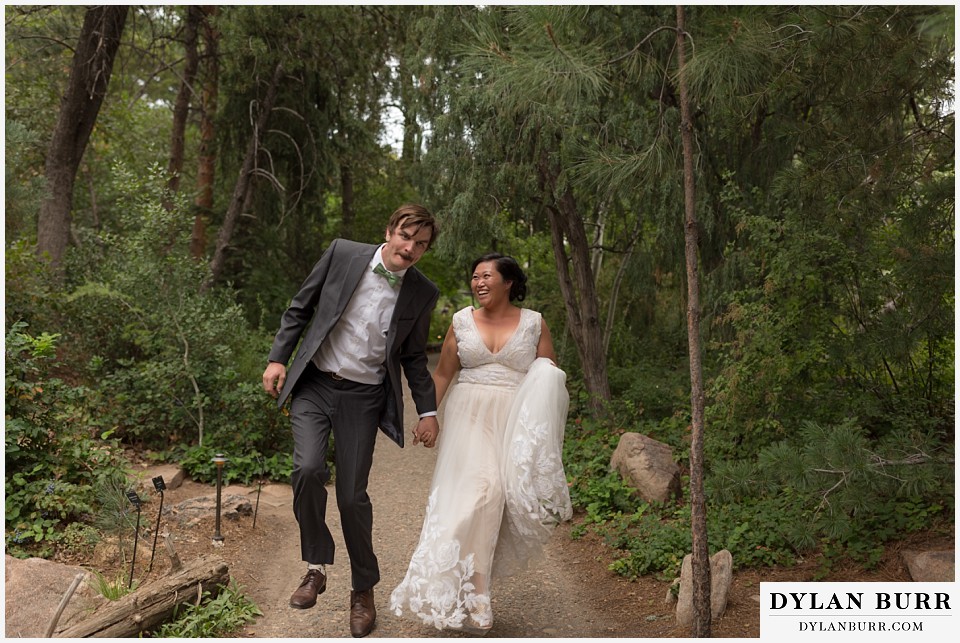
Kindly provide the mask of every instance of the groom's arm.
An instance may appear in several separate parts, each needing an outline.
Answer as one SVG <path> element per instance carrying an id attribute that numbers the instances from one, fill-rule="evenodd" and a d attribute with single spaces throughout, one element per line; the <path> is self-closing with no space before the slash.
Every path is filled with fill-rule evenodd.
<path id="1" fill-rule="evenodd" d="M 304 330 L 313 318 L 339 240 L 334 240 L 314 266 L 281 318 L 281 323 L 267 360 L 286 365 Z"/>

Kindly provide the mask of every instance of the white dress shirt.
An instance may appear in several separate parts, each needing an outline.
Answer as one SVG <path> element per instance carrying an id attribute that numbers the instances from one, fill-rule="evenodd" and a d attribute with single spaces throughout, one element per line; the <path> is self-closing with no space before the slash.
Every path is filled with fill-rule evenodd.
<path id="1" fill-rule="evenodd" d="M 382 382 L 386 374 L 385 362 L 388 331 L 402 282 L 392 287 L 386 278 L 373 272 L 374 267 L 382 263 L 383 244 L 375 253 L 359 282 L 341 317 L 313 358 L 315 365 L 321 370 L 355 382 L 376 385 Z M 392 273 L 402 278 L 406 270 Z"/>

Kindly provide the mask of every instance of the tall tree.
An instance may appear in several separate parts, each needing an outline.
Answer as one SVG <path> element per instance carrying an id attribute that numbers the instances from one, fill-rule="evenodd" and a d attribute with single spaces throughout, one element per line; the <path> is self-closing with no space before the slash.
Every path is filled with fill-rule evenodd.
<path id="1" fill-rule="evenodd" d="M 37 251 L 43 256 L 47 256 L 54 267 L 59 268 L 69 240 L 73 191 L 78 169 L 107 90 L 129 7 L 109 5 L 92 7 L 86 12 L 66 91 L 63 97 L 57 123 L 48 150 L 45 166 L 48 195 L 42 202 L 38 216 Z"/>
<path id="2" fill-rule="evenodd" d="M 496 227 L 505 211 L 521 227 L 549 237 L 567 326 L 574 343 L 592 409 L 601 411 L 610 397 L 597 276 L 593 271 L 591 235 L 586 232 L 599 199 L 572 179 L 569 162 L 584 133 L 583 125 L 595 116 L 597 102 L 608 86 L 598 69 L 596 49 L 581 47 L 583 9 L 543 8 L 522 12 L 498 6 L 479 9 L 455 9 L 469 30 L 470 48 L 463 54 L 455 48 L 438 59 L 453 58 L 451 72 L 443 81 L 444 100 L 436 101 L 443 114 L 437 115 L 429 161 L 442 180 L 433 182 L 448 205 L 447 216 L 454 233 L 443 242 L 449 250 L 463 254 L 476 252 L 503 234 Z M 440 12 L 435 18 L 446 30 L 451 16 Z M 591 64 L 581 65 L 584 56 Z"/>
<path id="3" fill-rule="evenodd" d="M 173 193 L 179 190 L 184 160 L 186 126 L 192 97 L 196 95 L 194 84 L 199 64 L 198 39 L 198 30 L 202 16 L 200 8 L 195 5 L 188 5 L 183 30 L 184 63 L 180 86 L 174 105 L 173 114 L 173 124 L 171 137 L 170 160 L 168 166 L 168 187 Z"/>
<path id="4" fill-rule="evenodd" d="M 690 463 L 690 495 L 691 509 L 693 593 L 693 634 L 699 638 L 711 636 L 711 576 L 707 530 L 706 502 L 704 484 L 704 409 L 705 405 L 700 337 L 700 305 L 698 224 L 696 214 L 694 131 L 691 103 L 686 77 L 686 28 L 684 6 L 678 5 L 676 9 L 677 29 L 676 35 L 681 119 L 681 131 L 683 155 L 686 275 L 687 279 L 687 329 L 689 358 L 692 425 Z"/>
<path id="5" fill-rule="evenodd" d="M 221 278 L 226 259 L 226 251 L 232 239 L 239 217 L 249 203 L 249 195 L 262 140 L 272 111 L 276 102 L 278 90 L 283 74 L 282 65 L 278 63 L 275 67 L 266 87 L 265 95 L 259 107 L 260 111 L 258 115 L 251 134 L 230 202 L 219 230 L 215 250 L 210 265 L 210 276 L 203 286 L 204 291 Z"/>
<path id="6" fill-rule="evenodd" d="M 203 71 L 200 116 L 200 146 L 198 158 L 196 209 L 190 244 L 191 255 L 198 260 L 205 255 L 207 244 L 207 219 L 213 210 L 214 198 L 215 168 L 217 155 L 215 120 L 217 110 L 219 90 L 219 48 L 220 32 L 214 21 L 219 9 L 215 6 L 204 6 L 202 10 L 201 31 L 203 46 L 203 53 L 201 60 Z"/>
<path id="7" fill-rule="evenodd" d="M 573 337 L 581 362 L 586 388 L 591 394 L 591 407 L 598 412 L 602 412 L 604 403 L 610 400 L 610 391 L 607 376 L 605 348 L 599 302 L 588 237 L 585 228 L 585 218 L 578 204 L 572 188 L 561 183 L 562 169 L 550 160 L 549 149 L 543 149 L 536 164 L 537 174 L 542 193 L 541 198 L 549 219 L 551 238 L 561 292 L 567 314 L 568 330 Z"/>

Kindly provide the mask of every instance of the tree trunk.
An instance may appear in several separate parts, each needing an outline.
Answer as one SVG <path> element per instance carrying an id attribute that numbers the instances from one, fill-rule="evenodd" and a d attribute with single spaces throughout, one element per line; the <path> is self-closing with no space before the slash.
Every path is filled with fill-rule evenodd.
<path id="1" fill-rule="evenodd" d="M 213 208 L 216 149 L 214 120 L 217 108 L 219 81 L 219 62 L 218 45 L 220 36 L 211 21 L 218 11 L 216 6 L 207 6 L 202 8 L 204 15 L 202 32 L 205 51 L 203 57 L 205 70 L 203 83 L 200 134 L 200 144 L 198 160 L 196 210 L 190 245 L 191 256 L 198 260 L 202 259 L 205 253 L 207 244 L 207 219 Z"/>
<path id="2" fill-rule="evenodd" d="M 677 7 L 677 47 L 684 177 L 685 233 L 685 248 L 687 283 L 687 320 L 691 389 L 692 421 L 692 438 L 690 460 L 690 479 L 693 589 L 693 635 L 698 638 L 711 636 L 711 583 L 704 486 L 704 400 L 700 338 L 700 315 L 698 261 L 698 226 L 696 218 L 695 199 L 693 124 L 685 72 L 685 13 L 682 5 Z"/>
<path id="3" fill-rule="evenodd" d="M 182 171 L 184 163 L 185 134 L 191 100 L 191 96 L 194 94 L 193 85 L 199 65 L 199 54 L 197 45 L 199 24 L 202 18 L 202 11 L 197 5 L 188 5 L 184 33 L 185 62 L 179 91 L 174 104 L 170 156 L 168 167 L 168 187 L 171 193 L 179 192 Z M 173 204 L 167 204 L 168 208 Z"/>
<path id="4" fill-rule="evenodd" d="M 559 198 L 554 198 L 559 174 L 546 157 L 546 152 L 542 152 L 537 166 L 541 188 L 546 198 L 546 209 L 550 224 L 552 241 L 561 290 L 567 314 L 568 328 L 573 338 L 581 361 L 586 389 L 590 396 L 590 407 L 594 412 L 603 413 L 605 403 L 611 399 L 606 369 L 606 358 L 603 349 L 603 330 L 600 323 L 599 306 L 591 265 L 589 246 L 583 224 L 572 192 L 567 188 Z M 571 251 L 573 256 L 567 256 L 567 246 Z M 574 275 L 571 280 L 571 267 Z"/>
<path id="5" fill-rule="evenodd" d="M 341 237 L 349 239 L 353 239 L 355 217 L 354 198 L 354 177 L 352 168 L 350 164 L 346 162 L 342 162 L 340 166 L 341 200 Z"/>
<path id="6" fill-rule="evenodd" d="M 202 291 L 206 291 L 220 278 L 226 259 L 226 251 L 232 238 L 237 221 L 242 213 L 255 167 L 258 150 L 277 96 L 279 83 L 283 75 L 282 65 L 277 63 L 261 106 L 261 112 L 255 124 L 225 217 L 219 231 L 215 251 L 210 266 L 210 276 L 202 287 Z"/>
<path id="7" fill-rule="evenodd" d="M 603 335 L 603 352 L 605 356 L 609 349 L 609 345 L 613 332 L 619 295 L 629 262 L 633 254 L 634 249 L 641 239 L 641 234 L 643 219 L 638 213 L 636 227 L 631 236 L 625 251 L 624 251 L 610 290 L 606 324 Z"/>
<path id="8" fill-rule="evenodd" d="M 45 170 L 47 194 L 38 211 L 37 246 L 38 255 L 48 257 L 52 266 L 59 270 L 69 240 L 73 192 L 77 171 L 106 93 L 129 6 L 94 6 L 86 12 L 78 44 L 74 56 L 68 86 L 62 99 L 59 115 L 46 157 Z"/>
<path id="9" fill-rule="evenodd" d="M 401 56 L 398 66 L 400 89 L 400 107 L 403 118 L 403 129 L 401 153 L 401 162 L 404 169 L 411 168 L 417 161 L 419 156 L 420 126 L 417 120 L 417 110 L 415 101 L 419 100 L 405 61 Z"/>

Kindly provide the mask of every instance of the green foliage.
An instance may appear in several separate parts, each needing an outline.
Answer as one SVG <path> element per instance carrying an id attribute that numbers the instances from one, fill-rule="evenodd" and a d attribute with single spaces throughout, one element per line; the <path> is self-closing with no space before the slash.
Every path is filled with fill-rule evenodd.
<path id="1" fill-rule="evenodd" d="M 689 403 L 689 373 L 684 362 L 679 363 L 682 368 L 643 361 L 633 364 L 618 366 L 612 366 L 609 371 L 609 381 L 614 398 L 612 404 L 618 417 L 622 421 L 631 416 L 634 422 L 642 418 L 654 421 L 670 416 L 677 408 L 682 408 Z"/>
<path id="2" fill-rule="evenodd" d="M 735 567 L 761 567 L 779 565 L 789 566 L 795 562 L 795 552 L 802 550 L 785 532 L 786 526 L 800 526 L 805 518 L 803 511 L 786 494 L 769 500 L 725 505 L 710 504 L 707 529 L 711 552 L 727 549 L 732 553 Z M 628 578 L 655 573 L 664 581 L 678 576 L 684 556 L 690 553 L 692 547 L 689 505 L 678 508 L 649 508 L 625 519 L 613 519 L 601 529 L 607 543 L 625 552 L 624 556 L 611 564 L 611 570 Z"/>
<path id="3" fill-rule="evenodd" d="M 175 620 L 164 624 L 150 636 L 158 638 L 206 638 L 227 636 L 233 633 L 262 614 L 259 607 L 242 594 L 242 588 L 233 581 L 229 587 L 221 587 L 217 596 L 211 599 L 209 591 L 203 592 L 202 602 L 192 605 L 180 606 L 175 613 Z"/>
<path id="4" fill-rule="evenodd" d="M 215 455 L 221 453 L 229 460 L 223 465 L 221 476 L 224 484 L 238 483 L 248 485 L 261 480 L 275 480 L 289 482 L 293 467 L 292 460 L 292 451 L 275 452 L 267 458 L 256 452 L 240 453 L 222 452 L 211 447 L 192 446 L 185 449 L 178 458 L 179 463 L 193 480 L 200 482 L 215 483 L 217 476 L 217 467 L 213 460 Z"/>
<path id="5" fill-rule="evenodd" d="M 785 440 L 762 449 L 756 459 L 718 460 L 707 473 L 707 530 L 711 551 L 730 550 L 736 567 L 792 566 L 798 556 L 819 555 L 821 577 L 840 561 L 853 561 L 866 567 L 877 564 L 885 543 L 917 531 L 949 525 L 953 514 L 952 447 L 939 446 L 935 437 L 900 432 L 872 441 L 861 426 L 852 420 L 831 427 L 805 422 Z M 622 432 L 588 422 L 568 427 L 564 447 L 564 461 L 574 505 L 586 513 L 571 535 L 576 538 L 591 530 L 623 554 L 610 568 L 629 578 L 653 573 L 666 580 L 678 575 L 681 561 L 691 548 L 690 504 L 658 506 L 639 501 L 616 473 L 609 470 L 609 461 Z M 640 425 L 644 433 L 681 433 L 671 417 L 660 428 L 645 420 Z"/>
<path id="6" fill-rule="evenodd" d="M 101 541 L 101 535 L 99 531 L 90 525 L 78 522 L 74 522 L 66 526 L 60 539 L 58 545 L 61 550 L 71 557 L 86 555 Z"/>
<path id="7" fill-rule="evenodd" d="M 824 426 L 809 422 L 804 423 L 793 438 L 762 449 L 755 461 L 733 461 L 717 464 L 708 479 L 708 493 L 717 505 L 761 508 L 777 530 L 779 540 L 757 544 L 807 552 L 822 546 L 828 563 L 843 555 L 867 565 L 875 563 L 883 543 L 922 529 L 930 528 L 952 502 L 953 494 L 952 467 L 953 449 L 940 446 L 928 436 L 898 432 L 877 441 L 871 441 L 861 426 L 852 420 L 834 426 Z M 751 520 L 754 530 L 758 520 Z"/>
<path id="8" fill-rule="evenodd" d="M 113 580 L 107 580 L 99 571 L 92 571 L 93 579 L 88 579 L 87 584 L 101 596 L 110 601 L 115 601 L 133 592 L 137 589 L 137 582 L 135 578 L 128 588 L 128 580 L 124 575 L 123 570 L 118 570 Z"/>
<path id="9" fill-rule="evenodd" d="M 5 411 L 7 419 L 5 429 L 6 464 L 5 475 L 6 517 L 6 542 L 10 553 L 26 554 L 31 551 L 49 553 L 48 543 L 57 543 L 69 523 L 83 518 L 95 510 L 95 488 L 107 480 L 122 474 L 127 466 L 118 443 L 91 418 L 96 404 L 96 395 L 87 388 L 70 386 L 49 374 L 55 364 L 59 336 L 46 333 L 35 336 L 26 333 L 26 323 L 16 322 L 8 330 L 5 341 Z"/>
<path id="10" fill-rule="evenodd" d="M 195 263 L 185 252 L 192 220 L 182 204 L 167 210 L 161 174 L 138 177 L 117 166 L 114 173 L 118 193 L 124 194 L 123 235 L 106 234 L 86 250 L 72 254 L 74 287 L 62 305 L 68 321 L 64 329 L 74 341 L 71 348 L 75 367 L 97 382 L 105 393 L 102 417 L 124 441 L 171 453 L 175 447 L 205 446 L 237 455 L 289 451 L 290 439 L 286 421 L 259 385 L 264 357 L 269 349 L 270 337 L 250 329 L 231 289 L 200 290 L 206 274 L 203 265 Z"/>
<path id="11" fill-rule="evenodd" d="M 53 278 L 49 266 L 37 257 L 34 245 L 24 240 L 12 241 L 5 249 L 5 322 L 8 329 L 16 322 L 22 322 L 33 328 L 54 328 L 57 321 L 56 312 L 57 301 Z"/>
<path id="12" fill-rule="evenodd" d="M 691 534 L 689 526 L 689 517 L 663 520 L 659 515 L 645 513 L 630 518 L 625 527 L 620 525 L 616 532 L 609 527 L 606 530 L 606 541 L 613 546 L 625 551 L 626 555 L 611 564 L 610 569 L 620 575 L 633 578 L 644 575 L 657 573 L 662 580 L 668 580 L 678 576 L 683 558 L 691 549 Z"/>
<path id="13" fill-rule="evenodd" d="M 902 427 L 923 432 L 950 430 L 952 365 L 952 272 L 946 263 L 952 254 L 952 236 L 942 226 L 946 203 L 935 204 L 918 196 L 917 203 L 929 203 L 879 225 L 865 221 L 855 233 L 830 220 L 813 227 L 807 214 L 786 207 L 768 215 L 757 192 L 747 198 L 729 183 L 724 195 L 738 230 L 738 240 L 730 245 L 721 281 L 736 279 L 742 286 L 725 289 L 716 325 L 723 330 L 712 346 L 721 357 L 720 370 L 710 386 L 710 451 L 738 458 L 785 437 L 785 422 L 802 418 L 830 424 L 855 414 L 873 436 L 881 437 Z M 930 222 L 922 230 L 907 222 L 917 218 Z"/>
<path id="14" fill-rule="evenodd" d="M 119 476 L 112 476 L 101 481 L 95 490 L 98 509 L 93 518 L 93 525 L 101 533 L 115 536 L 120 544 L 120 555 L 125 561 L 128 554 L 132 556 L 133 552 L 131 539 L 128 537 L 133 534 L 137 526 L 137 514 L 136 509 L 129 500 L 127 493 L 130 488 L 128 478 Z M 149 496 L 143 499 L 148 504 L 151 500 Z"/>
<path id="15" fill-rule="evenodd" d="M 32 235 L 35 224 L 35 213 L 38 208 L 42 191 L 43 179 L 30 170 L 29 159 L 31 149 L 38 145 L 40 136 L 35 132 L 28 130 L 25 125 L 17 121 L 7 120 L 5 124 L 5 238 L 12 240 Z"/>
<path id="16" fill-rule="evenodd" d="M 708 516 L 708 532 L 712 551 L 727 549 L 732 553 L 735 567 L 791 566 L 795 561 L 797 552 L 810 552 L 814 540 L 798 528 L 809 518 L 809 509 L 797 502 L 789 490 L 783 490 L 774 497 L 728 504 L 712 504 Z"/>
<path id="17" fill-rule="evenodd" d="M 618 433 L 605 433 L 602 428 L 594 425 L 589 421 L 585 424 L 578 420 L 572 426 L 568 426 L 564 443 L 564 460 L 565 472 L 570 482 L 570 493 L 572 504 L 587 511 L 586 523 L 603 523 L 613 514 L 634 512 L 638 503 L 618 473 L 610 470 L 609 464 L 612 451 L 620 437 Z"/>

